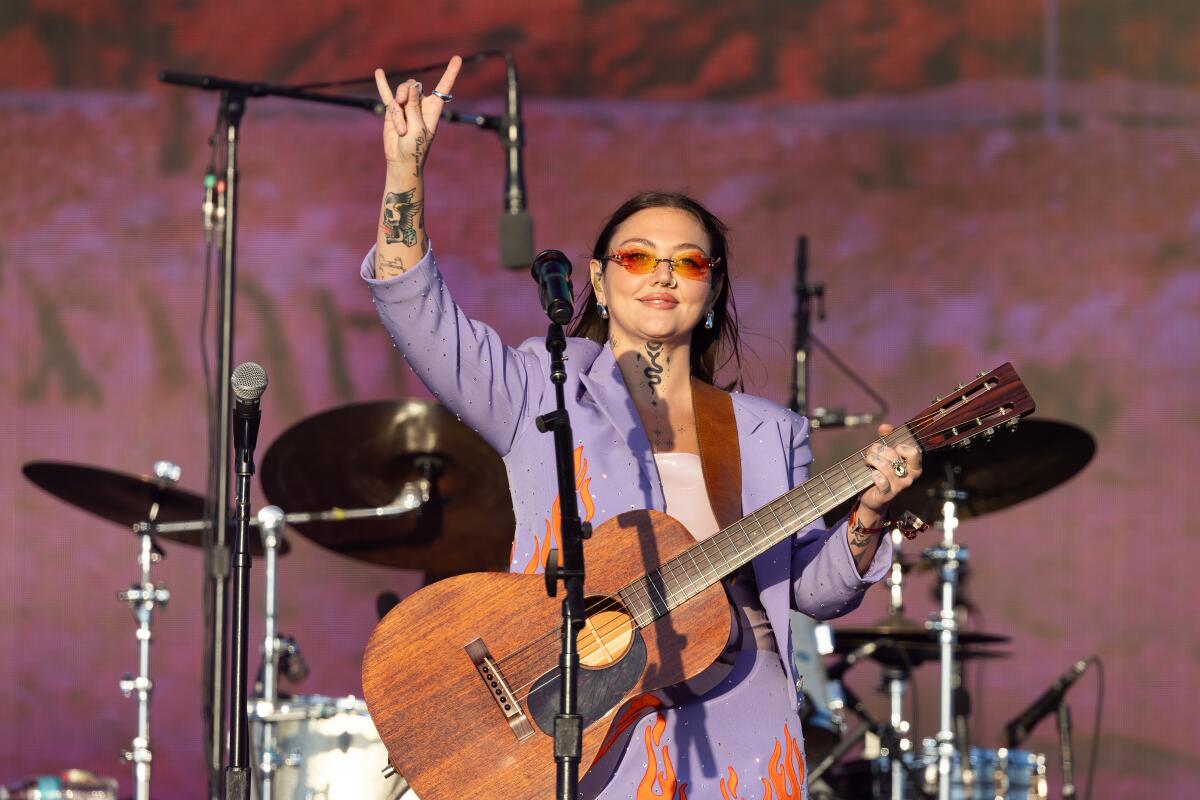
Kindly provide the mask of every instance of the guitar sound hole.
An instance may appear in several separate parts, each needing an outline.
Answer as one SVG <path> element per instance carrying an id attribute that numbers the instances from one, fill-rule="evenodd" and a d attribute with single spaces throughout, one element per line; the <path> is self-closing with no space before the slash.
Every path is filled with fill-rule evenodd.
<path id="1" fill-rule="evenodd" d="M 578 633 L 577 644 L 581 666 L 592 668 L 602 668 L 619 661 L 628 651 L 633 640 L 634 621 L 627 611 L 616 599 L 609 597 L 589 597 L 586 601 L 588 612 L 584 627 Z"/>

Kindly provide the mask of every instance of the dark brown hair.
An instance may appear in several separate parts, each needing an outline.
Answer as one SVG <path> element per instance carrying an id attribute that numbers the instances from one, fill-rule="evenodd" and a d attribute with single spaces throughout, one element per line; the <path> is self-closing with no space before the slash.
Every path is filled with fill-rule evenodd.
<path id="1" fill-rule="evenodd" d="M 714 308 L 713 326 L 710 330 L 699 324 L 692 332 L 690 373 L 715 386 L 715 373 L 733 362 L 733 379 L 721 387 L 726 390 L 742 386 L 740 346 L 736 307 L 730 287 L 729 271 L 729 237 L 727 225 L 691 196 L 676 192 L 652 191 L 641 193 L 629 199 L 614 211 L 605 223 L 596 239 L 591 256 L 607 266 L 603 259 L 608 254 L 612 236 L 619 225 L 639 211 L 654 208 L 674 208 L 695 216 L 710 240 L 709 258 L 720 258 L 720 267 L 712 272 L 713 279 L 719 283 Z M 596 305 L 595 292 L 589 276 L 585 288 L 576 298 L 576 311 L 568 335 L 590 339 L 602 345 L 608 341 L 608 320 L 600 318 Z"/>

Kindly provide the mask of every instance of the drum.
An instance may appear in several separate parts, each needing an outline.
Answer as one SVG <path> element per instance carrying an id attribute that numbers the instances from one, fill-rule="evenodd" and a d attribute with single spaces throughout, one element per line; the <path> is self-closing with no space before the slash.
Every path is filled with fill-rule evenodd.
<path id="1" fill-rule="evenodd" d="M 951 771 L 951 800 L 1040 800 L 1048 797 L 1045 756 L 1041 754 L 1003 748 L 989 749 L 970 747 L 968 756 L 969 770 L 963 770 L 958 752 L 953 755 Z M 922 763 L 926 790 L 936 791 L 938 779 L 938 761 L 936 740 L 926 738 L 923 742 Z"/>
<path id="2" fill-rule="evenodd" d="M 115 779 L 98 776 L 83 770 L 68 770 L 56 776 L 41 776 L 24 781 L 7 788 L 0 786 L 0 800 L 117 800 L 118 783 Z"/>
<path id="3" fill-rule="evenodd" d="M 261 799 L 266 765 L 263 758 L 265 734 L 272 738 L 275 757 L 266 764 L 273 764 L 271 800 L 417 800 L 400 776 L 385 778 L 382 771 L 388 765 L 388 756 L 362 701 L 352 696 L 336 698 L 316 695 L 295 697 L 272 704 L 260 701 L 250 705 L 251 738 L 256 774 L 253 796 Z"/>

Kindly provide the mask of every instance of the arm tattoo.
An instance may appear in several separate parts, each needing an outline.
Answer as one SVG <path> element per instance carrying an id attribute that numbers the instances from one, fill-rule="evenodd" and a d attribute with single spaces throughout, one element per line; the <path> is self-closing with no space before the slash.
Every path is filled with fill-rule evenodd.
<path id="1" fill-rule="evenodd" d="M 403 263 L 403 259 L 399 257 L 390 257 L 381 255 L 377 253 L 375 262 L 378 276 L 382 278 L 387 278 L 394 277 L 407 271 L 408 267 Z"/>
<path id="2" fill-rule="evenodd" d="M 384 199 L 383 219 L 380 225 L 385 232 L 385 240 L 388 244 L 399 243 L 410 246 L 415 245 L 417 241 L 417 236 L 415 224 L 423 205 L 421 201 L 414 202 L 413 198 L 417 190 L 413 189 L 403 193 L 388 192 Z"/>
<path id="3" fill-rule="evenodd" d="M 663 367 L 659 362 L 662 350 L 662 343 L 654 342 L 647 342 L 646 351 L 649 364 L 643 370 L 651 396 L 652 404 L 657 405 L 655 387 L 662 382 Z"/>
<path id="4" fill-rule="evenodd" d="M 861 575 L 866 573 L 874 556 L 873 544 L 877 544 L 876 536 L 863 530 L 855 530 L 851 528 L 849 543 L 853 560 Z"/>

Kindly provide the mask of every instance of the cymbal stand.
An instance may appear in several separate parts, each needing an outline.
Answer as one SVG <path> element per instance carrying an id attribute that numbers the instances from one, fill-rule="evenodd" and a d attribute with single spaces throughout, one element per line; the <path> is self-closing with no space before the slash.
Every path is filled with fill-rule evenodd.
<path id="1" fill-rule="evenodd" d="M 968 550 L 954 542 L 954 533 L 959 523 L 956 514 L 957 504 L 967 498 L 966 493 L 954 489 L 953 472 L 949 471 L 941 494 L 943 502 L 940 526 L 943 532 L 943 541 L 925 551 L 922 557 L 938 566 L 942 605 L 937 617 L 928 624 L 930 628 L 939 632 L 940 654 L 940 705 L 939 730 L 936 736 L 938 756 L 938 800 L 951 800 L 953 758 L 956 747 L 956 736 L 954 728 L 953 688 L 955 669 L 955 648 L 957 637 L 957 623 L 955 603 L 955 591 L 959 577 L 959 567 L 968 560 Z"/>
<path id="2" fill-rule="evenodd" d="M 260 800 L 274 800 L 274 773 L 285 762 L 276 751 L 274 712 L 278 696 L 279 667 L 282 643 L 276 629 L 277 567 L 278 551 L 283 542 L 284 512 L 277 506 L 266 506 L 257 515 L 264 551 L 265 573 L 264 600 L 264 636 L 262 650 L 262 680 L 261 703 L 269 712 L 261 715 L 261 739 L 259 748 Z"/>
<path id="3" fill-rule="evenodd" d="M 128 698 L 136 694 L 138 706 L 137 717 L 137 731 L 129 749 L 121 751 L 122 759 L 133 764 L 135 800 L 150 800 L 150 790 L 152 754 L 150 742 L 150 703 L 153 685 L 150 675 L 150 652 L 153 612 L 156 606 L 166 606 L 171 595 L 165 585 L 153 583 L 151 572 L 153 563 L 159 561 L 163 554 L 154 541 L 155 521 L 160 507 L 156 501 L 149 510 L 147 523 L 134 525 L 134 532 L 140 539 L 138 562 L 140 567 L 140 580 L 128 589 L 118 593 L 118 599 L 128 604 L 138 624 L 136 636 L 139 644 L 139 671 L 136 677 L 126 674 L 119 684 L 120 691 Z M 163 481 L 177 482 L 180 476 L 180 467 L 165 461 L 158 461 L 154 468 L 156 476 Z"/>
<path id="4" fill-rule="evenodd" d="M 911 727 L 908 721 L 904 719 L 904 698 L 906 685 L 912 676 L 908 668 L 889 667 L 884 672 L 883 680 L 886 684 L 890 703 L 889 724 L 894 735 L 894 740 L 900 752 L 892 754 L 889 760 L 891 785 L 890 800 L 904 800 L 907 768 L 904 760 L 912 752 L 913 744 L 908 735 Z M 897 530 L 888 532 L 893 544 L 893 556 L 890 573 L 886 581 L 889 588 L 889 616 L 902 617 L 904 608 L 903 593 L 903 571 L 901 547 L 905 537 Z"/>

